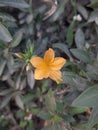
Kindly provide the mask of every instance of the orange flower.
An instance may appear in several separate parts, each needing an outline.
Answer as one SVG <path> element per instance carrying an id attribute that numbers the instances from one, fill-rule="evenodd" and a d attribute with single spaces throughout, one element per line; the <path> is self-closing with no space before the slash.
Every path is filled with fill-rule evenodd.
<path id="1" fill-rule="evenodd" d="M 49 48 L 45 53 L 44 58 L 43 58 L 36 56 L 31 58 L 30 63 L 36 68 L 35 71 L 34 75 L 35 79 L 40 80 L 44 78 L 48 78 L 48 77 L 57 82 L 58 84 L 61 80 L 62 82 L 62 77 L 60 69 L 61 69 L 66 62 L 66 60 L 64 58 L 58 57 L 55 58 L 55 55 L 53 49 Z"/>

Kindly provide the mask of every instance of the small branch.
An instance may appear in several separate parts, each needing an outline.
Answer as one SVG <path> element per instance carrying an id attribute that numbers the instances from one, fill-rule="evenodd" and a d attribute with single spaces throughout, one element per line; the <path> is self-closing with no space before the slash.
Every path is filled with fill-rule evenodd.
<path id="1" fill-rule="evenodd" d="M 67 93 L 67 92 L 71 92 L 73 90 L 69 87 L 66 88 L 60 91 L 55 91 L 55 95 L 61 95 Z"/>

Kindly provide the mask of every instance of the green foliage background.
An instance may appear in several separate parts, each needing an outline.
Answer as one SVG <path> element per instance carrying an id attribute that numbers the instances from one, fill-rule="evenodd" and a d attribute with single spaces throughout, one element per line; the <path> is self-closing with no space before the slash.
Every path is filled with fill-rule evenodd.
<path id="1" fill-rule="evenodd" d="M 46 12 L 51 8 L 48 4 L 38 4 L 41 5 L 37 7 L 33 0 L 0 0 L 0 130 L 98 130 L 98 1 L 96 0 L 59 0 L 57 5 L 56 10 L 53 15 L 44 20 Z M 58 85 L 53 81 L 49 79 L 44 79 L 40 81 L 35 81 L 33 74 L 33 68 L 26 72 L 26 68 L 29 64 L 30 58 L 34 55 L 43 56 L 45 51 L 49 48 L 53 48 L 57 56 L 63 57 L 68 60 L 62 70 L 63 79 L 62 83 Z M 81 20 L 74 20 L 73 17 L 77 15 L 81 15 Z M 24 58 L 22 59 L 17 57 L 16 54 L 17 53 L 21 54 Z"/>

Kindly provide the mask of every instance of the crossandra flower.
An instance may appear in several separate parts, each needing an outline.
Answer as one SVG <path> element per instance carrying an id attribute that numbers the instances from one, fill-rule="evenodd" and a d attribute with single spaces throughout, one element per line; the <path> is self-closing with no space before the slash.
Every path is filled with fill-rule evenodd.
<path id="1" fill-rule="evenodd" d="M 66 60 L 64 58 L 60 57 L 55 57 L 54 50 L 50 48 L 45 52 L 45 53 L 43 58 L 36 56 L 35 56 L 30 59 L 30 63 L 36 68 L 34 74 L 35 79 L 40 80 L 44 79 L 45 78 L 49 78 L 57 82 L 58 84 L 61 80 L 62 82 L 62 75 L 60 70 L 64 65 L 66 62 Z"/>

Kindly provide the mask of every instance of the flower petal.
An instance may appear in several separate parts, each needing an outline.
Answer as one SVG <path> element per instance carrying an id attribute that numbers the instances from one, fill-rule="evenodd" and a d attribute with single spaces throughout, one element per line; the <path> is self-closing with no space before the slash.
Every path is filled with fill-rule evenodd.
<path id="1" fill-rule="evenodd" d="M 49 63 L 53 62 L 54 58 L 54 53 L 53 49 L 49 48 L 45 53 L 44 57 L 44 61 L 47 63 Z"/>
<path id="2" fill-rule="evenodd" d="M 30 63 L 36 68 L 43 68 L 44 64 L 44 60 L 42 58 L 35 56 L 36 57 L 32 57 L 30 60 Z"/>
<path id="3" fill-rule="evenodd" d="M 63 67 L 66 62 L 66 59 L 59 57 L 57 57 L 55 58 L 53 63 L 51 63 L 50 68 L 53 70 L 59 70 Z"/>
<path id="4" fill-rule="evenodd" d="M 51 71 L 51 73 L 49 75 L 50 78 L 58 83 L 61 81 L 62 81 L 62 76 L 61 71 L 57 70 L 53 70 L 55 71 Z"/>
<path id="5" fill-rule="evenodd" d="M 35 68 L 34 77 L 35 79 L 40 80 L 44 78 L 48 78 L 49 76 L 49 71 L 48 70 L 36 69 Z"/>

